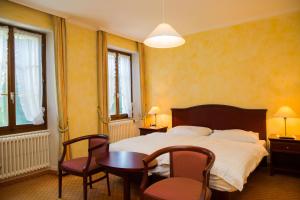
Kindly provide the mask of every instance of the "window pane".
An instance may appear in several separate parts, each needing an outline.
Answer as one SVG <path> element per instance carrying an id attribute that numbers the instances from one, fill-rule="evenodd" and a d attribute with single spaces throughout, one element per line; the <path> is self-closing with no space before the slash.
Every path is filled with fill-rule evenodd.
<path id="1" fill-rule="evenodd" d="M 8 73 L 7 68 L 8 64 L 7 61 L 8 55 L 7 57 L 8 47 L 8 29 L 9 28 L 0 26 L 0 127 L 3 127 L 8 126 Z"/>
<path id="2" fill-rule="evenodd" d="M 109 111 L 109 115 L 113 115 L 117 114 L 116 111 L 116 74 L 115 65 L 116 57 L 116 53 L 110 52 L 108 52 L 108 93 Z"/>
<path id="3" fill-rule="evenodd" d="M 131 101 L 131 63 L 130 56 L 121 54 L 120 53 L 118 59 L 119 67 L 119 71 L 118 69 L 119 75 L 119 106 L 119 112 L 122 114 L 128 114 L 128 115 L 130 118 L 132 114 Z"/>
<path id="4" fill-rule="evenodd" d="M 14 31 L 15 47 L 15 87 L 16 95 L 15 93 L 16 113 L 16 125 L 29 124 L 43 124 L 44 122 L 43 115 L 44 109 L 42 106 L 43 93 L 42 74 L 42 37 L 41 35 L 15 29 Z"/>

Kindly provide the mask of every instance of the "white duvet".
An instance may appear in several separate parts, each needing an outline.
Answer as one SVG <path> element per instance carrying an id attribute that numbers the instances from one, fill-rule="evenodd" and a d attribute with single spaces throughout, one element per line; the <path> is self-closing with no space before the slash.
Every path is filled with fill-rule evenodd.
<path id="1" fill-rule="evenodd" d="M 264 156 L 268 154 L 265 148 L 260 144 L 240 142 L 218 139 L 207 136 L 175 135 L 157 132 L 143 136 L 134 137 L 110 144 L 110 151 L 129 151 L 150 154 L 157 150 L 167 146 L 180 145 L 190 145 L 204 147 L 214 152 L 216 159 L 214 164 L 211 170 L 211 174 L 221 178 L 241 192 L 243 188 L 243 185 L 247 182 L 247 178 L 251 172 L 255 169 Z M 157 158 L 158 166 L 169 165 L 169 155 L 165 154 Z M 160 170 L 159 166 L 156 170 Z"/>

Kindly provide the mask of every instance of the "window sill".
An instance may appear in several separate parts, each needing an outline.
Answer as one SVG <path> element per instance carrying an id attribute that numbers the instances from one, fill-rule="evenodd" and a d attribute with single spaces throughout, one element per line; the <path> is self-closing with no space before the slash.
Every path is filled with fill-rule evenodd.
<path id="1" fill-rule="evenodd" d="M 0 136 L 3 135 L 12 135 L 20 133 L 30 132 L 39 131 L 47 130 L 47 124 L 44 124 L 40 125 L 24 125 L 17 127 L 13 129 L 4 128 L 0 128 Z"/>
<path id="2" fill-rule="evenodd" d="M 110 121 L 109 123 L 114 123 L 121 122 L 130 121 L 134 121 L 134 118 L 124 118 L 122 119 L 115 119 Z"/>

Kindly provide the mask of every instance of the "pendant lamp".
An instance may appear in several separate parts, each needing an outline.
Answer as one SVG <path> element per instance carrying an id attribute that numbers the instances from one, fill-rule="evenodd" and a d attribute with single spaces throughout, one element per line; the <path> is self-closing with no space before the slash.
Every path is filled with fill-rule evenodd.
<path id="1" fill-rule="evenodd" d="M 177 33 L 175 29 L 170 25 L 166 23 L 164 23 L 165 19 L 165 17 L 164 0 L 162 0 L 162 13 L 163 23 L 159 24 L 150 34 L 146 39 L 145 38 L 144 44 L 150 47 L 157 48 L 170 48 L 177 47 L 182 45 L 186 42 L 185 41 L 179 33 Z"/>

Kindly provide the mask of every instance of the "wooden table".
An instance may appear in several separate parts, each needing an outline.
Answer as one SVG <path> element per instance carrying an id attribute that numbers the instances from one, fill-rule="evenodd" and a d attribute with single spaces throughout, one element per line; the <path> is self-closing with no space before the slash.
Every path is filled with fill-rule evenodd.
<path id="1" fill-rule="evenodd" d="M 119 152 L 109 152 L 108 156 L 102 159 L 99 163 L 101 165 L 109 171 L 107 172 L 114 174 L 123 178 L 123 199 L 126 200 L 130 200 L 130 176 L 143 172 L 144 168 L 143 159 L 148 155 L 142 153 L 130 152 L 121 151 Z M 157 161 L 155 160 L 149 165 L 149 169 L 153 168 L 157 166 Z"/>
<path id="2" fill-rule="evenodd" d="M 272 175 L 276 172 L 287 172 L 296 173 L 300 174 L 300 135 L 296 135 L 294 139 L 282 139 L 280 138 L 276 135 L 272 135 L 269 137 L 270 145 L 270 175 Z"/>

